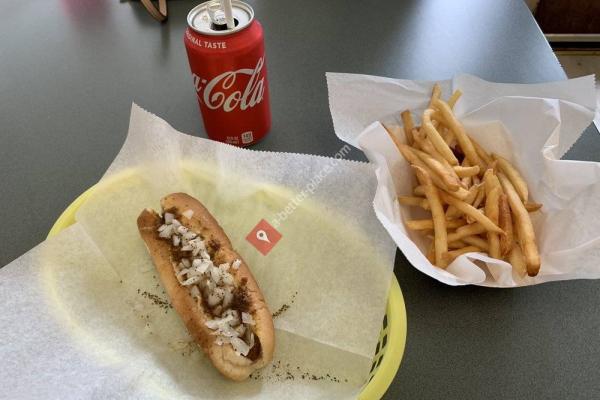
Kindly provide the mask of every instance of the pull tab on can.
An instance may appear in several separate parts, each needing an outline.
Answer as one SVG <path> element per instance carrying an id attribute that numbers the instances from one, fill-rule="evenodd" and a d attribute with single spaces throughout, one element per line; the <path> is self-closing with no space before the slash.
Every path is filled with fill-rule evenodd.
<path id="1" fill-rule="evenodd" d="M 238 32 L 249 26 L 254 19 L 254 13 L 251 7 L 239 0 L 231 0 L 232 10 L 233 28 L 227 28 L 227 14 L 223 6 L 223 1 L 219 0 L 212 0 L 203 3 L 193 8 L 188 15 L 187 20 L 189 27 L 200 34 L 220 36 Z"/>
<path id="2" fill-rule="evenodd" d="M 221 31 L 227 29 L 225 13 L 222 8 L 220 0 L 215 0 L 207 3 L 207 9 L 209 16 L 211 24 L 211 28 L 216 31 Z"/>

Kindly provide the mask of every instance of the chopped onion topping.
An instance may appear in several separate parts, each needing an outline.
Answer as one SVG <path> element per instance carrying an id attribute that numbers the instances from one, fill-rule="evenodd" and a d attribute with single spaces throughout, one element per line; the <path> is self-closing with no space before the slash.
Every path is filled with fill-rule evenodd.
<path id="1" fill-rule="evenodd" d="M 228 263 L 223 263 L 219 265 L 219 268 L 222 270 L 220 271 L 227 272 L 229 270 L 230 266 Z"/>
<path id="2" fill-rule="evenodd" d="M 251 347 L 247 344 L 241 339 L 237 337 L 233 337 L 229 340 L 232 346 L 238 355 L 241 355 L 246 356 L 249 352 Z"/>
<path id="3" fill-rule="evenodd" d="M 210 275 L 212 280 L 217 284 L 218 284 L 221 282 L 222 278 L 222 271 L 217 267 L 213 266 L 210 270 Z"/>
<path id="4" fill-rule="evenodd" d="M 198 237 L 190 239 L 189 240 L 188 244 L 195 248 L 202 250 L 206 250 L 205 243 Z M 211 257 L 207 257 L 205 258 L 209 258 Z"/>
<path id="5" fill-rule="evenodd" d="M 223 318 L 227 318 L 230 321 L 232 321 L 236 319 L 236 317 L 239 321 L 238 312 L 235 310 L 228 310 L 223 314 Z"/>
<path id="6" fill-rule="evenodd" d="M 190 240 L 196 238 L 197 235 L 193 232 L 190 231 L 186 233 L 182 236 L 187 240 Z"/>
<path id="7" fill-rule="evenodd" d="M 201 274 L 203 274 L 212 266 L 212 262 L 205 260 L 198 259 L 194 259 L 193 263 L 192 265 L 195 270 Z"/>
<path id="8" fill-rule="evenodd" d="M 222 304 L 224 308 L 228 308 L 231 304 L 233 300 L 233 294 L 230 288 L 225 289 L 225 290 Z"/>
<path id="9" fill-rule="evenodd" d="M 216 316 L 221 316 L 223 309 L 222 305 L 218 305 L 212 309 L 212 313 Z"/>
<path id="10" fill-rule="evenodd" d="M 193 276 L 186 280 L 181 283 L 184 286 L 188 286 L 196 283 L 202 279 L 198 276 Z"/>
<path id="11" fill-rule="evenodd" d="M 209 320 L 205 322 L 205 325 L 210 329 L 214 330 L 218 329 L 221 324 L 221 321 L 223 320 L 217 319 L 212 319 L 214 320 Z"/>
<path id="12" fill-rule="evenodd" d="M 225 285 L 230 286 L 234 285 L 234 279 L 232 275 L 226 272 L 224 274 L 223 272 L 222 280 Z"/>
<path id="13" fill-rule="evenodd" d="M 159 237 L 170 241 L 172 245 L 182 251 L 190 252 L 177 264 L 173 264 L 177 279 L 181 285 L 188 287 L 190 295 L 197 301 L 199 308 L 201 303 L 208 307 L 213 318 L 205 323 L 215 337 L 215 341 L 217 345 L 231 344 L 235 352 L 240 355 L 246 356 L 255 343 L 254 334 L 250 326 L 256 324 L 251 314 L 230 308 L 234 302 L 235 280 L 234 275 L 241 265 L 242 261 L 237 259 L 231 263 L 222 263 L 217 266 L 212 261 L 202 237 L 179 222 L 173 213 L 164 212 L 164 223 L 157 228 Z M 190 220 L 193 215 L 193 210 L 187 210 L 181 214 Z"/>
<path id="14" fill-rule="evenodd" d="M 187 269 L 183 269 L 177 273 L 177 277 L 181 277 L 188 273 L 191 270 Z"/>
<path id="15" fill-rule="evenodd" d="M 242 321 L 244 324 L 253 325 L 255 324 L 255 322 L 251 314 L 244 312 L 241 313 L 242 317 Z"/>
<path id="16" fill-rule="evenodd" d="M 161 231 L 159 231 L 159 237 L 167 239 L 169 239 L 173 233 L 173 229 L 172 225 L 168 225 Z"/>
<path id="17" fill-rule="evenodd" d="M 188 277 L 195 276 L 200 276 L 198 277 L 202 278 L 202 274 L 195 269 L 194 268 L 190 268 L 188 272 Z"/>
<path id="18" fill-rule="evenodd" d="M 209 293 L 207 300 L 209 307 L 214 307 L 218 305 L 221 301 L 223 299 L 219 297 L 216 293 L 212 292 L 213 293 Z"/>
<path id="19" fill-rule="evenodd" d="M 218 329 L 227 325 L 232 321 L 234 321 L 235 317 L 236 316 L 232 313 L 227 312 L 225 315 L 225 312 L 223 316 L 224 317 L 206 321 L 205 325 L 211 329 Z"/>
<path id="20" fill-rule="evenodd" d="M 246 328 L 245 325 L 241 324 L 238 325 L 238 326 L 234 328 L 235 330 L 238 334 L 238 336 L 242 337 L 245 333 L 246 332 Z"/>
<path id="21" fill-rule="evenodd" d="M 225 291 L 223 288 L 219 287 L 217 287 L 213 292 L 213 294 L 221 300 L 225 297 L 224 296 Z"/>
<path id="22" fill-rule="evenodd" d="M 254 334 L 251 329 L 247 329 L 245 333 L 245 339 L 251 349 L 254 345 L 255 341 Z"/>
<path id="23" fill-rule="evenodd" d="M 205 286 L 207 291 L 210 292 L 214 291 L 216 287 L 216 283 L 209 279 L 206 279 L 205 281 L 206 285 Z"/>

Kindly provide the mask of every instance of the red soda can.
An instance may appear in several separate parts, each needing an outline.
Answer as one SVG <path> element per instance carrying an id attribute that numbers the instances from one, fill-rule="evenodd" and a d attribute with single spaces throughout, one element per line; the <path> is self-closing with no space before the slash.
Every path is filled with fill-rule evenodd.
<path id="1" fill-rule="evenodd" d="M 232 9 L 234 26 L 228 29 L 220 2 L 214 1 L 203 3 L 193 8 L 187 16 L 188 27 L 184 35 L 184 40 L 201 113 L 207 134 L 211 139 L 239 146 L 248 146 L 262 139 L 270 131 L 271 119 L 265 58 L 264 39 L 262 26 L 254 17 L 253 9 L 247 4 L 236 0 L 232 0 Z"/>

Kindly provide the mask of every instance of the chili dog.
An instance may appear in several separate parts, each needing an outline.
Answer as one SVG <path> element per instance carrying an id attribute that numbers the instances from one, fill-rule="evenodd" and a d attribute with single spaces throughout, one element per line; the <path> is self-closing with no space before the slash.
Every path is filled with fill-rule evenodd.
<path id="1" fill-rule="evenodd" d="M 143 210 L 137 220 L 138 230 L 148 249 L 164 286 L 175 309 L 183 320 L 188 330 L 220 373 L 235 381 L 244 380 L 254 371 L 268 364 L 272 359 L 274 348 L 274 330 L 272 317 L 261 292 L 247 265 L 233 248 L 228 237 L 213 216 L 198 200 L 184 193 L 173 193 L 161 199 L 162 215 L 150 209 Z"/>

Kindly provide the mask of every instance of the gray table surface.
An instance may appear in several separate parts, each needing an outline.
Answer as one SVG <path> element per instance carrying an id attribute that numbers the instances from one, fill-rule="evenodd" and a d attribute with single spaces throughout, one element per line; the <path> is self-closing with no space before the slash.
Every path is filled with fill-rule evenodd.
<path id="1" fill-rule="evenodd" d="M 0 232 L 0 265 L 4 265 L 43 240 L 56 217 L 72 199 L 99 179 L 123 143 L 132 100 L 166 119 L 178 130 L 204 136 L 182 41 L 186 14 L 195 2 L 170 0 L 170 21 L 158 25 L 135 3 L 106 0 L 4 0 L 0 21 L 0 192 L 3 228 Z M 273 119 L 272 134 L 253 148 L 330 155 L 343 145 L 334 134 L 328 108 L 325 71 L 360 73 L 415 79 L 443 79 L 464 71 L 498 82 L 539 82 L 566 79 L 563 71 L 524 4 L 520 0 L 492 1 L 468 0 L 442 1 L 378 1 L 376 7 L 363 1 L 251 1 L 265 29 Z M 496 290 L 473 287 L 454 288 L 443 285 L 414 270 L 399 252 L 395 270 L 406 300 L 408 319 L 408 341 L 402 365 L 385 398 L 503 399 L 508 398 L 600 398 L 600 281 L 570 281 L 514 290 Z M 569 159 L 600 160 L 600 142 L 597 131 L 590 128 L 570 152 Z M 349 158 L 364 160 L 363 154 L 353 151 Z"/>

